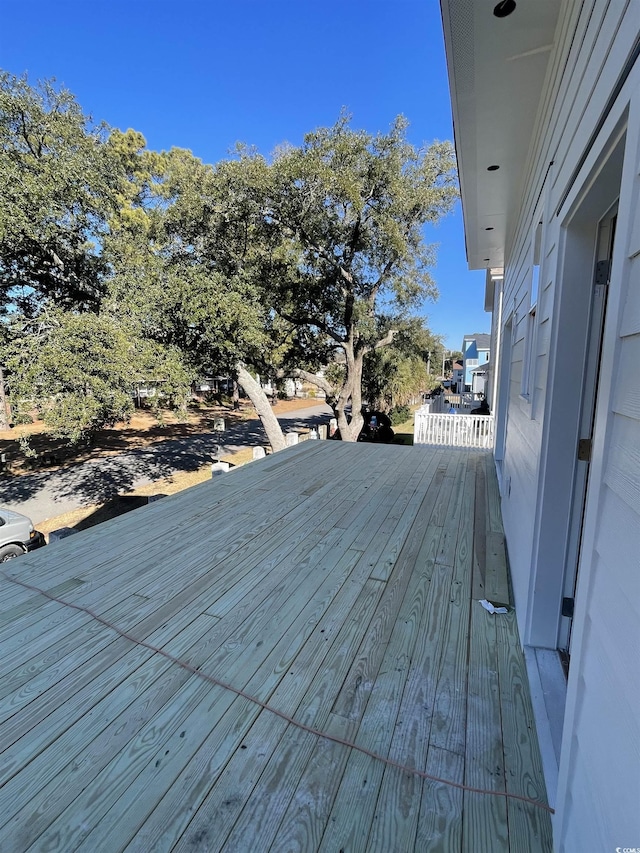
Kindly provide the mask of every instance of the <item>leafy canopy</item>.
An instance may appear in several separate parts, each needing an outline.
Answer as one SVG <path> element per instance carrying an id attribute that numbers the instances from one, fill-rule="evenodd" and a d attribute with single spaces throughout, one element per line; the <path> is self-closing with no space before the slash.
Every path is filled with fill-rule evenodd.
<path id="1" fill-rule="evenodd" d="M 382 360 L 374 355 L 406 328 L 407 318 L 437 291 L 430 274 L 435 250 L 424 241 L 424 227 L 449 212 L 457 194 L 453 149 L 448 142 L 417 149 L 406 140 L 407 121 L 398 117 L 386 135 L 353 130 L 344 114 L 334 126 L 309 133 L 300 147 L 282 146 L 271 160 L 241 145 L 236 156 L 210 167 L 182 148 L 160 153 L 147 151 L 142 135 L 92 123 L 69 92 L 48 81 L 31 88 L 25 79 L 0 72 L 0 308 L 6 311 L 1 336 L 14 406 L 35 404 L 57 430 L 74 437 L 129 414 L 132 388 L 139 381 L 161 382 L 173 399 L 182 400 L 190 377 L 212 370 L 240 375 L 248 364 L 264 374 L 339 364 L 333 400 L 344 438 L 357 436 L 365 367 L 388 383 L 401 352 Z M 344 410 L 350 400 L 355 415 L 351 436 Z"/>
<path id="2" fill-rule="evenodd" d="M 94 125 L 83 113 L 73 96 L 64 89 L 56 89 L 50 80 L 32 88 L 25 80 L 0 71 L 0 304 L 10 304 L 30 317 L 35 315 L 43 298 L 55 299 L 58 305 L 84 307 L 96 305 L 103 291 L 102 280 L 105 270 L 100 251 L 100 241 L 106 230 L 109 215 L 114 212 L 126 177 L 116 151 L 108 144 L 108 130 L 104 124 Z"/>
<path id="3" fill-rule="evenodd" d="M 440 142 L 419 150 L 406 140 L 407 121 L 399 116 L 387 134 L 371 134 L 351 129 L 346 114 L 331 128 L 321 128 L 307 135 L 301 148 L 287 147 L 279 150 L 270 164 L 257 153 L 241 149 L 237 173 L 245 169 L 243 196 L 253 202 L 254 234 L 259 234 L 262 250 L 248 259 L 274 311 L 297 331 L 298 359 L 314 351 L 332 354 L 346 365 L 335 405 L 342 436 L 354 439 L 360 431 L 363 356 L 393 339 L 393 329 L 387 320 L 390 313 L 395 323 L 402 321 L 438 292 L 429 271 L 434 261 L 434 249 L 424 240 L 424 228 L 451 210 L 458 193 L 452 144 Z M 344 410 L 350 401 L 354 415 L 352 425 L 348 425 Z"/>

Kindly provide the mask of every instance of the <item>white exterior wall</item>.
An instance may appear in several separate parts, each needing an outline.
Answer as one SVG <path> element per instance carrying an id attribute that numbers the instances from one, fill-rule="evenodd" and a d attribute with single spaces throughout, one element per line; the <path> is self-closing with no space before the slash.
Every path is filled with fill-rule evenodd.
<path id="1" fill-rule="evenodd" d="M 602 360 L 602 389 L 598 403 L 590 490 L 587 503 L 583 549 L 576 599 L 576 612 L 560 772 L 558 849 L 572 851 L 576 842 L 601 848 L 638 846 L 640 831 L 640 537 L 640 95 L 637 77 L 630 113 L 619 209 L 618 251 L 614 253 L 612 284 Z"/>
<path id="2" fill-rule="evenodd" d="M 587 0 L 563 4 L 526 172 L 519 215 L 510 219 L 510 238 L 506 247 L 501 332 L 511 344 L 501 352 L 498 386 L 508 391 L 503 459 L 499 460 L 503 510 L 517 611 L 524 643 L 556 648 L 578 436 L 578 423 L 597 222 L 619 194 L 618 221 L 605 329 L 572 641 L 554 835 L 557 851 L 602 850 L 640 846 L 640 480 L 640 68 L 637 60 L 613 103 L 610 99 L 640 31 L 639 0 Z M 542 221 L 539 289 L 534 321 L 529 317 L 535 228 Z"/>

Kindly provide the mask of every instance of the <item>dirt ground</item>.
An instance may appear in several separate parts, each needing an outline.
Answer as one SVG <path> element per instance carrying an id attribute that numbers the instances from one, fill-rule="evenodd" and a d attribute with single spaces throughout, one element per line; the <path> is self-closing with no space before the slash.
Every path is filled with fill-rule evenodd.
<path id="1" fill-rule="evenodd" d="M 13 475 L 36 470 L 51 470 L 69 463 L 75 463 L 98 456 L 114 455 L 128 449 L 146 447 L 163 440 L 212 430 L 215 418 L 224 417 L 228 424 L 257 417 L 251 404 L 244 403 L 239 411 L 224 407 L 201 404 L 193 407 L 186 421 L 179 421 L 172 412 L 165 412 L 162 424 L 149 411 L 137 411 L 128 423 L 123 423 L 97 433 L 91 446 L 71 447 L 49 436 L 40 422 L 0 432 L 0 452 L 5 453 Z M 131 493 L 115 497 L 103 504 L 88 506 L 65 513 L 38 523 L 38 528 L 46 535 L 62 527 L 70 527 L 80 530 L 88 528 L 145 504 L 149 495 L 170 495 L 211 478 L 210 463 L 195 472 L 177 472 L 165 479 L 134 489 Z M 308 408 L 318 402 L 312 398 L 278 401 L 272 410 L 277 415 Z M 394 427 L 395 436 L 394 443 L 413 444 L 413 418 L 407 423 Z M 246 448 L 222 458 L 234 465 L 242 465 L 252 459 L 252 449 Z M 36 456 L 26 458 L 19 442 L 20 436 L 27 436 Z"/>
<path id="2" fill-rule="evenodd" d="M 41 422 L 17 426 L 9 430 L 0 431 L 0 452 L 4 457 L 6 467 L 13 474 L 56 468 L 68 463 L 81 462 L 97 456 L 113 455 L 135 448 L 143 448 L 164 440 L 192 435 L 213 430 L 215 418 L 224 417 L 228 424 L 256 417 L 255 410 L 248 402 L 242 402 L 240 410 L 236 411 L 228 407 L 205 404 L 194 404 L 190 409 L 186 420 L 180 420 L 172 411 L 163 411 L 160 422 L 150 411 L 137 410 L 129 421 L 117 424 L 112 428 L 102 430 L 92 435 L 90 443 L 71 445 L 50 435 Z M 319 402 L 311 397 L 289 400 L 281 400 L 272 408 L 276 415 L 307 408 Z M 26 455 L 20 443 L 20 438 L 27 438 L 32 455 Z"/>
<path id="3" fill-rule="evenodd" d="M 117 454 L 130 449 L 147 447 L 157 442 L 212 430 L 215 418 L 224 417 L 228 425 L 256 417 L 255 411 L 249 403 L 242 403 L 239 412 L 228 407 L 203 404 L 197 404 L 192 407 L 186 420 L 180 420 L 171 412 L 164 412 L 161 423 L 150 411 L 136 411 L 130 421 L 96 433 L 90 445 L 72 446 L 52 437 L 41 422 L 16 427 L 10 430 L 0 431 L 0 452 L 5 455 L 6 465 L 12 476 L 40 470 L 51 470 L 92 458 Z M 209 463 L 196 472 L 177 472 L 167 478 L 133 490 L 130 494 L 119 495 L 103 504 L 86 506 L 57 516 L 38 523 L 38 528 L 47 536 L 53 530 L 65 527 L 81 530 L 95 525 L 145 504 L 150 495 L 169 495 L 209 479 L 212 475 Z M 277 401 L 272 410 L 277 415 L 308 408 L 318 402 L 312 398 Z M 247 448 L 221 458 L 233 465 L 244 464 L 252 459 L 252 449 Z M 27 437 L 34 455 L 26 457 L 20 443 L 20 437 Z"/>

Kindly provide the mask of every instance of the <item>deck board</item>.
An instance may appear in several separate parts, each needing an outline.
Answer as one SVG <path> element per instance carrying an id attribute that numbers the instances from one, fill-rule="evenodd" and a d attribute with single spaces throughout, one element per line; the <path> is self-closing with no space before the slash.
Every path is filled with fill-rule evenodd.
<path id="1" fill-rule="evenodd" d="M 517 631 L 515 613 L 511 612 L 496 623 L 498 639 L 498 667 L 505 766 L 510 770 L 506 774 L 506 787 L 510 792 L 537 800 L 545 797 L 545 790 L 539 786 L 542 775 L 539 752 L 532 745 L 528 733 L 535 729 L 525 664 L 522 655 L 518 653 Z M 551 827 L 548 821 L 540 819 L 540 813 L 526 804 L 512 800 L 507 803 L 510 837 L 510 851 L 535 852 L 549 849 L 552 845 Z"/>
<path id="2" fill-rule="evenodd" d="M 421 570 L 412 572 L 387 642 L 384 638 L 378 645 L 385 650 L 377 668 L 374 661 L 368 661 L 370 669 L 362 674 L 362 679 L 370 679 L 374 686 L 370 691 L 362 690 L 360 696 L 368 694 L 366 703 L 353 703 L 349 708 L 350 713 L 344 714 L 358 731 L 350 733 L 355 742 L 379 754 L 388 755 L 398 729 L 412 729 L 412 712 L 403 713 L 403 693 L 407 686 L 411 660 L 414 654 L 430 588 L 431 566 L 424 566 Z M 413 848 L 412 838 L 406 848 L 406 837 L 394 835 L 392 827 L 385 826 L 371 839 L 370 834 L 386 768 L 382 763 L 358 751 L 352 751 L 348 758 L 320 849 L 328 851 L 339 849 L 358 851 L 371 850 L 388 850 L 392 838 L 407 850 Z M 397 781 L 403 794 L 403 774 L 393 773 L 393 791 L 387 791 L 387 795 L 395 801 Z M 387 814 L 393 827 L 398 812 L 396 801 Z M 402 807 L 410 812 L 412 803 L 402 802 Z M 402 752 L 397 752 L 396 758 L 402 762 L 405 757 Z M 411 760 L 419 759 L 419 752 Z"/>
<path id="3" fill-rule="evenodd" d="M 468 672 L 465 768 L 465 785 L 487 791 L 505 792 L 505 777 L 497 659 L 497 637 L 495 619 L 474 600 L 471 604 Z M 465 791 L 463 819 L 463 851 L 477 850 L 477 838 L 492 839 L 494 850 L 508 850 L 507 806 L 505 798 Z"/>
<path id="4" fill-rule="evenodd" d="M 444 628 L 448 611 L 446 604 L 450 594 L 451 567 L 436 563 L 422 576 L 427 581 L 423 601 L 416 599 L 416 623 L 415 640 L 409 660 L 396 726 L 389 753 L 406 766 L 422 769 L 426 767 L 433 716 L 430 711 L 433 707 L 445 637 Z M 423 781 L 419 776 L 398 772 L 397 768 L 385 767 L 379 800 L 369 839 L 369 849 L 383 852 L 394 848 L 396 842 L 404 849 L 413 849 L 418 826 L 423 786 Z"/>
<path id="5" fill-rule="evenodd" d="M 494 470 L 488 452 L 367 445 L 316 441 L 303 443 L 10 563 L 8 572 L 62 599 L 59 603 L 0 578 L 0 706 L 0 850 L 5 851 L 231 851 L 373 851 L 552 850 L 549 813 L 521 801 L 468 792 L 411 772 L 411 768 L 460 784 L 545 800 L 545 789 L 515 615 L 491 616 L 476 602 L 480 592 L 508 602 L 508 574 Z M 121 630 L 246 693 L 247 698 L 206 679 L 120 634 Z M 115 629 L 64 602 L 96 612 Z M 347 741 L 340 744 L 299 726 Z M 408 768 L 403 771 L 384 762 L 384 756 Z M 290 718 L 276 717 L 261 701 Z"/>

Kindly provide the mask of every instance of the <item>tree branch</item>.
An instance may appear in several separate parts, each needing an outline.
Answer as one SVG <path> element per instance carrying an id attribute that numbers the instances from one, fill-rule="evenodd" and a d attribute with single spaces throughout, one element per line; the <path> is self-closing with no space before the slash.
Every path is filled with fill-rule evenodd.
<path id="1" fill-rule="evenodd" d="M 280 317 L 295 326 L 304 325 L 314 326 L 324 333 L 333 340 L 342 345 L 344 339 L 338 333 L 334 331 L 326 324 L 317 318 L 309 316 L 302 316 L 294 317 L 285 312 L 280 309 L 275 309 Z"/>
<path id="2" fill-rule="evenodd" d="M 336 389 L 324 378 L 300 368 L 295 368 L 291 371 L 288 371 L 287 374 L 308 382 L 314 385 L 324 391 L 327 397 L 334 399 L 336 396 Z"/>
<path id="3" fill-rule="evenodd" d="M 26 118 L 24 112 L 20 110 L 20 117 L 22 128 L 22 136 L 34 158 L 38 159 L 38 153 L 34 149 L 30 140 L 26 123 Z"/>
<path id="4" fill-rule="evenodd" d="M 372 346 L 368 346 L 364 347 L 362 351 L 366 354 L 367 353 L 389 345 L 393 343 L 394 337 L 398 334 L 399 330 L 394 330 L 392 329 L 387 332 L 385 336 L 378 341 Z"/>
<path id="5" fill-rule="evenodd" d="M 395 258 L 388 261 L 373 287 L 368 297 L 368 301 L 370 305 L 373 305 L 380 289 L 392 270 L 396 260 Z"/>

